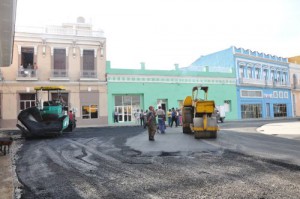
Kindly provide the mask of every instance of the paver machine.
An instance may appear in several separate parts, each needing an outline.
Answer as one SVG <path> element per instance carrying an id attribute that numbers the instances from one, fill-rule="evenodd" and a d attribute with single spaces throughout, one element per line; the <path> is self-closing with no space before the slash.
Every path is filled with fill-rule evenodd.
<path id="1" fill-rule="evenodd" d="M 203 138 L 217 138 L 217 132 L 219 129 L 217 122 L 215 103 L 213 100 L 207 100 L 208 90 L 208 86 L 195 86 L 192 90 L 192 96 L 187 96 L 184 101 L 182 111 L 182 117 L 183 133 L 192 134 L 193 132 L 196 139 Z M 204 92 L 204 99 L 197 99 L 199 89 Z"/>
<path id="2" fill-rule="evenodd" d="M 31 107 L 21 111 L 18 116 L 18 120 L 23 125 L 17 124 L 17 126 L 22 132 L 25 137 L 43 136 L 47 136 L 58 135 L 67 130 L 72 131 L 76 125 L 76 121 L 74 115 L 70 117 L 67 112 L 67 108 L 61 96 L 61 91 L 66 89 L 61 86 L 43 86 L 39 87 L 35 87 L 36 93 L 36 106 Z M 57 99 L 50 100 L 50 92 L 57 92 Z M 48 94 L 48 100 L 44 101 L 41 95 L 45 90 Z"/>

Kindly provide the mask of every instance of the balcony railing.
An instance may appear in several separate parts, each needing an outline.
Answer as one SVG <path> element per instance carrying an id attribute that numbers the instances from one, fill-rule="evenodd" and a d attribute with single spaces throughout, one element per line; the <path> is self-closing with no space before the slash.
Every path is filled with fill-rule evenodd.
<path id="1" fill-rule="evenodd" d="M 240 78 L 240 84 L 244 84 L 259 85 L 265 85 L 269 83 L 265 80 L 259 79 Z"/>
<path id="2" fill-rule="evenodd" d="M 95 70 L 82 70 L 80 76 L 82 78 L 89 78 L 96 79 L 97 77 L 97 71 Z"/>
<path id="3" fill-rule="evenodd" d="M 271 80 L 256 79 L 248 78 L 239 78 L 239 81 L 241 85 L 246 85 L 261 86 L 278 87 L 283 87 L 285 88 L 290 86 L 291 85 L 287 82 L 278 82 Z"/>
<path id="4" fill-rule="evenodd" d="M 17 79 L 22 80 L 28 80 L 37 79 L 38 77 L 38 70 L 36 69 L 19 69 L 17 72 Z"/>
<path id="5" fill-rule="evenodd" d="M 67 78 L 69 77 L 68 72 L 68 70 L 64 69 L 52 69 L 51 72 L 51 78 Z"/>
<path id="6" fill-rule="evenodd" d="M 16 32 L 34 33 L 43 34 L 49 34 L 62 35 L 79 36 L 98 37 L 104 37 L 104 33 L 103 31 L 99 31 L 87 30 L 77 29 L 67 28 L 59 26 L 38 27 L 23 26 L 17 26 L 16 28 Z"/>
<path id="7" fill-rule="evenodd" d="M 294 85 L 296 84 L 291 84 L 291 88 L 294 89 L 300 90 L 298 89 L 300 89 L 300 85 L 298 84 Z"/>

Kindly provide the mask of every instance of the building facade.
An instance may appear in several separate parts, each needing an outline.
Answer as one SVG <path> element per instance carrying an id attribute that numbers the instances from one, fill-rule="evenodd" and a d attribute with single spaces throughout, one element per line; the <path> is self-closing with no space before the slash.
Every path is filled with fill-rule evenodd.
<path id="1" fill-rule="evenodd" d="M 292 117 L 293 113 L 292 109 L 291 90 L 288 59 L 255 51 L 247 50 L 242 48 L 230 47 L 230 48 L 208 55 L 201 57 L 192 64 L 189 68 L 196 69 L 200 66 L 209 68 L 215 66 L 219 66 L 224 68 L 233 67 L 236 74 L 236 88 L 238 119 L 266 118 L 287 117 Z"/>
<path id="2" fill-rule="evenodd" d="M 0 103 L 1 111 L 0 124 L 1 128 L 8 128 L 15 127 L 18 113 L 24 109 L 35 105 L 35 86 L 47 86 L 52 85 L 63 86 L 67 89 L 61 94 L 68 105 L 68 108 L 76 111 L 76 118 L 79 126 L 92 125 L 103 125 L 107 124 L 107 91 L 105 71 L 106 59 L 105 44 L 106 40 L 102 31 L 93 31 L 91 24 L 86 24 L 83 18 L 78 18 L 77 23 L 66 23 L 61 26 L 37 27 L 16 27 L 14 47 L 13 50 L 13 61 L 10 67 L 1 69 Z M 57 97 L 55 93 L 51 93 L 50 99 Z"/>
<path id="3" fill-rule="evenodd" d="M 119 122 L 134 122 L 134 116 L 137 111 L 143 110 L 145 111 L 151 105 L 155 107 L 161 106 L 165 110 L 173 108 L 181 108 L 183 101 L 186 96 L 192 96 L 192 88 L 195 86 L 204 85 L 209 86 L 208 95 L 208 99 L 215 100 L 216 105 L 226 107 L 226 119 L 231 120 L 237 118 L 236 101 L 236 86 L 235 73 L 231 70 L 221 72 L 197 71 L 190 71 L 179 69 L 177 65 L 174 70 L 146 70 L 143 62 L 140 69 L 119 69 L 110 67 L 110 62 L 108 62 L 107 67 L 108 105 L 108 123 L 110 124 L 114 123 L 113 115 L 116 110 L 118 112 Z M 203 99 L 203 93 L 199 93 L 198 97 Z"/>
<path id="4" fill-rule="evenodd" d="M 299 117 L 300 115 L 300 56 L 296 56 L 298 57 L 292 57 L 288 59 L 290 63 L 290 77 L 291 87 L 292 97 L 293 111 L 293 115 L 297 117 Z"/>
<path id="5" fill-rule="evenodd" d="M 0 3 L 0 67 L 5 67 L 9 66 L 12 62 L 12 52 L 14 40 L 14 36 L 15 26 L 16 16 L 17 0 L 1 0 Z"/>

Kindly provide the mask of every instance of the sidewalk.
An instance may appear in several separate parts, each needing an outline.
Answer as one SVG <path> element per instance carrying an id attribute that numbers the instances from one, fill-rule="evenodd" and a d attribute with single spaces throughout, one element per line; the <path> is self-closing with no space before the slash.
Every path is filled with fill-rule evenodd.
<path id="1" fill-rule="evenodd" d="M 2 152 L 0 152 L 0 198 L 7 199 L 13 199 L 14 189 L 13 182 L 12 163 L 11 151 L 10 149 L 10 153 L 4 156 Z M 1 132 L 0 133 L 0 137 L 5 137 Z"/>
<path id="2" fill-rule="evenodd" d="M 279 123 L 275 123 L 267 124 L 261 127 L 257 128 L 257 132 L 263 133 L 264 134 L 276 136 L 291 139 L 295 139 L 300 140 L 300 123 L 298 120 L 297 122 Z"/>

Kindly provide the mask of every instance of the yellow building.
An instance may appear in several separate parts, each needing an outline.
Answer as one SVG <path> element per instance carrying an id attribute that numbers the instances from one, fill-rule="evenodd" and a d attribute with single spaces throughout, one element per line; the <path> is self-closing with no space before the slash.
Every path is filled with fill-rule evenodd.
<path id="1" fill-rule="evenodd" d="M 17 116 L 20 111 L 31 106 L 35 105 L 35 92 L 33 88 L 36 86 L 47 86 L 52 85 L 63 86 L 67 89 L 62 95 L 64 99 L 68 104 L 69 110 L 76 110 L 76 117 L 78 126 L 99 126 L 107 124 L 107 90 L 105 70 L 106 64 L 106 41 L 103 31 L 94 31 L 91 24 L 85 23 L 84 18 L 79 17 L 76 23 L 66 23 L 61 26 L 35 27 L 16 27 L 14 44 L 13 49 L 13 58 L 11 66 L 6 68 L 1 68 L 1 82 L 0 91 L 1 109 L 0 128 L 7 128 L 15 127 L 17 120 Z M 49 98 L 55 98 L 57 94 L 52 92 Z"/>
<path id="2" fill-rule="evenodd" d="M 291 90 L 292 94 L 293 112 L 294 116 L 300 116 L 300 56 L 295 56 L 297 57 L 292 57 L 288 59 L 290 63 L 290 74 Z"/>

